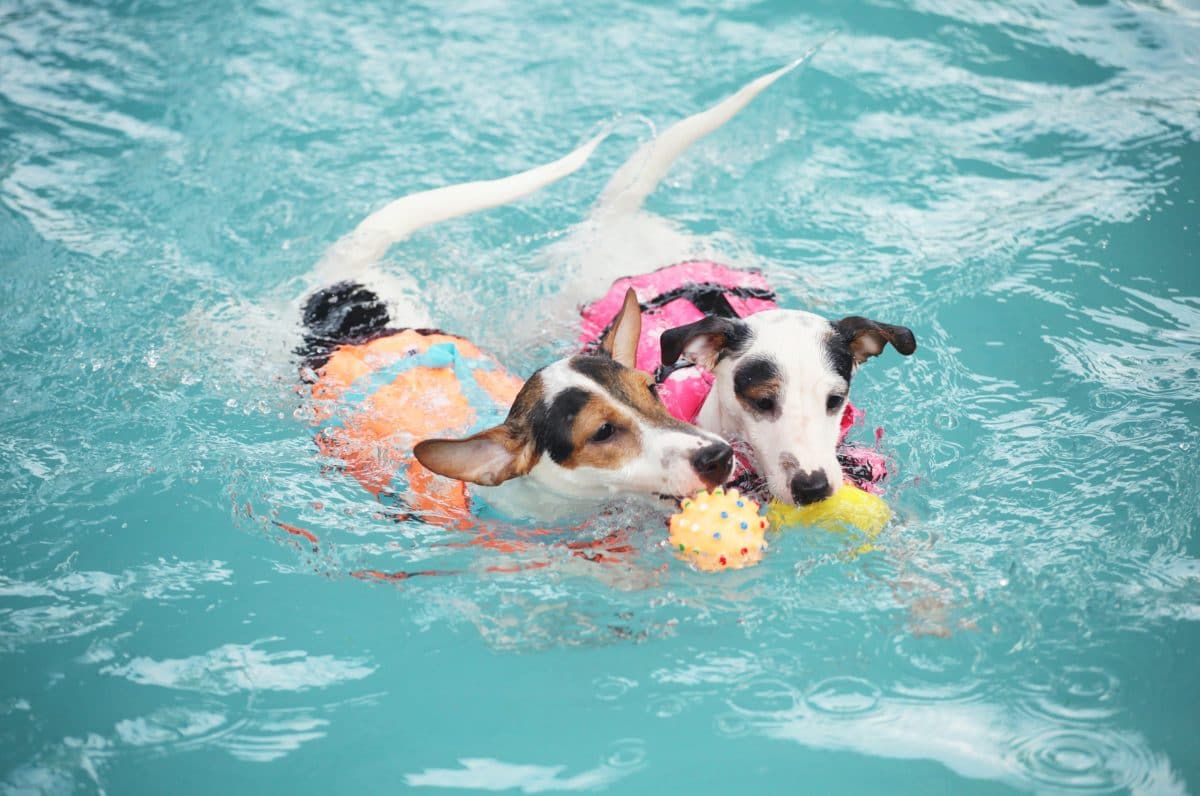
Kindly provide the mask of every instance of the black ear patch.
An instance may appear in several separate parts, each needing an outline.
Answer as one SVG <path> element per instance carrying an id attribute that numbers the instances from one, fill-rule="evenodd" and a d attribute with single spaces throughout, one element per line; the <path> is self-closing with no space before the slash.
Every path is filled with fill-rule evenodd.
<path id="1" fill-rule="evenodd" d="M 906 327 L 876 321 L 859 316 L 849 316 L 832 324 L 834 328 L 837 340 L 851 355 L 855 364 L 861 364 L 869 358 L 881 353 L 886 344 L 890 343 L 901 355 L 909 356 L 915 352 L 917 345 L 914 334 Z"/>
<path id="2" fill-rule="evenodd" d="M 688 359 L 710 370 L 723 355 L 740 351 L 750 339 L 751 333 L 747 325 L 737 319 L 709 316 L 695 322 L 665 331 L 660 338 L 662 364 L 671 365 L 687 352 Z"/>

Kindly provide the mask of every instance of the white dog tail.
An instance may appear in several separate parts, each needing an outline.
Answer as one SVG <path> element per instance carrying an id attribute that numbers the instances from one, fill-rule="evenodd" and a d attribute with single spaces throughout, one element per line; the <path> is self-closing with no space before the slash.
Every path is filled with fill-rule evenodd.
<path id="1" fill-rule="evenodd" d="M 573 173 L 585 163 L 598 145 L 608 135 L 606 130 L 562 158 L 520 173 L 497 179 L 462 183 L 412 194 L 393 201 L 364 219 L 355 229 L 332 246 L 318 264 L 313 281 L 317 284 L 326 284 L 355 278 L 383 257 L 391 246 L 405 239 L 418 230 L 440 222 L 513 202 Z"/>
<path id="2" fill-rule="evenodd" d="M 593 213 L 594 217 L 606 214 L 625 214 L 637 210 L 654 190 L 680 155 L 700 139 L 721 127 L 773 83 L 805 62 L 821 46 L 822 42 L 788 65 L 755 79 L 716 105 L 673 124 L 660 135 L 644 144 L 617 171 L 603 190 Z"/>

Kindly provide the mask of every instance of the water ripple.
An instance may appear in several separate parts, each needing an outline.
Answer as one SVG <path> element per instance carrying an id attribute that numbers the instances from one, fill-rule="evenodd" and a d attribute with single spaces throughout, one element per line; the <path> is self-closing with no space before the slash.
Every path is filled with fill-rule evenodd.
<path id="1" fill-rule="evenodd" d="M 1144 746 L 1139 746 L 1120 736 L 1082 729 L 1054 729 L 1017 741 L 1013 751 L 1016 761 L 1033 781 L 1041 785 L 1069 791 L 1110 793 L 1117 791 L 1148 792 L 1152 791 L 1167 792 L 1178 788 L 1181 783 L 1168 777 L 1164 779 L 1161 764 Z"/>
<path id="2" fill-rule="evenodd" d="M 915 788 L 903 761 L 930 761 L 946 773 L 1030 790 L 1183 793 L 1198 775 L 1179 739 L 1198 734 L 1185 702 L 1200 595 L 1194 520 L 1200 513 L 1200 292 L 1194 260 L 1200 129 L 1200 13 L 1183 3 L 932 0 L 825 3 L 617 4 L 602 23 L 562 2 L 426 4 L 113 4 L 44 0 L 0 9 L 0 344 L 7 367 L 0 389 L 0 649 L 6 660 L 0 739 L 11 767 L 2 787 L 13 792 L 115 791 L 150 760 L 176 774 L 207 751 L 264 764 L 281 788 L 337 790 L 344 769 L 293 765 L 297 750 L 319 757 L 350 744 L 414 784 L 542 790 L 692 784 L 667 750 L 685 747 L 695 762 L 731 737 L 863 754 L 901 790 Z M 762 267 L 787 305 L 910 324 L 922 342 L 917 357 L 882 356 L 855 377 L 855 393 L 896 467 L 884 493 L 899 518 L 872 553 L 847 560 L 843 540 L 799 533 L 781 537 L 761 566 L 726 578 L 681 570 L 661 548 L 661 519 L 624 513 L 607 530 L 635 529 L 618 561 L 598 565 L 539 538 L 521 555 L 402 518 L 316 454 L 295 386 L 293 286 L 340 234 L 397 193 L 524 169 L 615 120 L 615 133 L 574 178 L 520 203 L 417 235 L 384 263 L 418 278 L 444 326 L 491 346 L 515 372 L 527 373 L 574 340 L 574 308 L 550 309 L 571 259 L 554 260 L 612 170 L 640 141 L 837 29 L 810 66 L 682 158 L 648 206 L 733 263 Z M 469 701 L 459 723 L 421 725 L 422 740 L 476 756 L 424 755 L 404 722 L 368 738 L 315 699 L 331 687 L 361 694 L 377 682 L 420 683 L 371 713 L 396 716 L 458 676 L 510 702 Z M 613 723 L 593 757 L 547 757 L 545 735 L 496 749 L 473 711 L 508 710 L 540 704 L 546 736 Z M 295 611 L 265 609 L 282 592 Z M 837 788 L 811 769 L 812 790 Z M 509 667 L 541 673 L 529 687 Z M 1145 682 L 1175 699 L 1147 699 Z M 362 569 L 393 576 L 360 583 Z"/>
<path id="3" fill-rule="evenodd" d="M 841 677 L 826 680 L 816 684 L 811 688 L 806 697 L 807 704 L 816 711 L 833 716 L 856 716 L 870 713 L 877 708 L 881 695 L 880 689 L 875 684 L 860 678 Z"/>

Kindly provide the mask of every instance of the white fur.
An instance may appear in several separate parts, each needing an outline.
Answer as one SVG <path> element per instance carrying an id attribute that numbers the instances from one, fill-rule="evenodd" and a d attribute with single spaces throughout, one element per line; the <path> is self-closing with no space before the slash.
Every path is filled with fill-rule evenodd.
<path id="1" fill-rule="evenodd" d="M 836 454 L 842 411 L 828 412 L 825 404 L 831 393 L 845 394 L 850 386 L 833 370 L 825 345 L 832 332 L 829 321 L 811 313 L 791 310 L 774 310 L 751 315 L 745 322 L 754 335 L 751 343 L 735 357 L 724 357 L 713 370 L 716 381 L 697 418 L 697 424 L 728 439 L 742 440 L 752 448 L 756 471 L 765 478 L 771 495 L 784 502 L 793 503 L 791 479 L 798 472 L 823 472 L 834 491 L 842 484 L 842 473 Z M 779 417 L 761 419 L 742 407 L 734 392 L 734 377 L 738 364 L 756 355 L 768 355 L 782 373 L 783 391 L 778 401 Z M 784 468 L 784 456 L 794 459 L 796 468 Z"/>
<path id="2" fill-rule="evenodd" d="M 417 327 L 434 325 L 428 309 L 421 303 L 419 286 L 410 280 L 381 272 L 374 267 L 393 245 L 402 241 L 420 229 L 448 220 L 517 201 L 577 171 L 588 159 L 608 133 L 603 132 L 559 159 L 507 177 L 452 185 L 408 195 L 393 201 L 365 218 L 354 230 L 331 246 L 311 274 L 305 286 L 305 292 L 341 281 L 352 280 L 366 285 L 387 301 L 392 315 L 405 325 Z"/>
<path id="3" fill-rule="evenodd" d="M 641 206 L 681 154 L 700 139 L 722 126 L 769 86 L 804 62 L 811 51 L 795 61 L 752 81 L 721 102 L 671 126 L 661 135 L 641 147 L 612 177 L 588 219 L 567 240 L 546 250 L 571 272 L 562 292 L 571 304 L 593 299 L 620 275 L 647 271 L 689 257 L 705 256 L 708 252 L 671 222 L 641 211 Z M 484 497 L 511 511 L 548 518 L 577 510 L 581 501 L 622 493 L 682 495 L 703 487 L 689 463 L 690 454 L 728 432 L 762 440 L 764 458 L 786 444 L 816 462 L 825 437 L 810 440 L 806 433 L 816 427 L 802 407 L 821 388 L 813 383 L 786 419 L 797 426 L 770 443 L 727 403 L 705 405 L 700 428 L 691 433 L 649 426 L 630 413 L 631 422 L 640 426 L 643 454 L 618 471 L 559 467 L 544 456 L 525 478 L 483 491 Z M 305 283 L 306 291 L 349 278 L 364 283 L 389 301 L 393 319 L 405 325 L 436 325 L 421 303 L 417 287 L 397 277 L 380 274 L 374 267 L 391 245 L 430 224 L 514 201 L 579 169 L 603 138 L 603 134 L 556 161 L 503 179 L 455 185 L 400 198 L 368 217 L 351 233 L 332 247 Z M 550 394 L 575 385 L 593 391 L 603 389 L 559 362 L 542 371 Z M 764 326 L 763 341 L 789 345 L 786 332 L 769 333 Z M 796 359 L 796 381 L 819 370 L 800 362 L 807 354 Z M 827 447 L 832 457 L 834 440 Z M 841 479 L 830 474 L 831 484 Z"/>
<path id="4" fill-rule="evenodd" d="M 547 455 L 543 455 L 525 478 L 516 480 L 528 482 L 518 487 L 510 483 L 482 490 L 483 499 L 509 516 L 536 516 L 544 520 L 581 513 L 579 509 L 594 508 L 595 501 L 616 496 L 631 495 L 649 498 L 654 495 L 687 496 L 706 486 L 691 466 L 690 456 L 704 447 L 723 441 L 715 434 L 697 429 L 685 431 L 652 426 L 637 414 L 620 403 L 610 399 L 611 404 L 630 427 L 637 429 L 641 440 L 641 453 L 616 471 L 587 467 L 566 468 L 556 463 Z M 559 360 L 542 369 L 541 376 L 546 402 L 552 402 L 555 396 L 568 389 L 575 388 L 602 397 L 606 396 L 604 388 L 583 374 L 571 368 L 567 360 Z"/>
<path id="5" fill-rule="evenodd" d="M 554 266 L 569 270 L 563 288 L 564 299 L 572 307 L 593 300 L 607 289 L 613 280 L 625 275 L 645 273 L 684 259 L 713 259 L 719 256 L 706 242 L 689 235 L 671 220 L 643 211 L 642 205 L 681 155 L 697 142 L 725 124 L 767 88 L 805 62 L 815 52 L 815 47 L 793 62 L 751 81 L 736 92 L 710 108 L 674 123 L 661 134 L 640 147 L 611 177 L 585 222 L 563 240 L 547 247 L 546 256 L 552 258 Z"/>

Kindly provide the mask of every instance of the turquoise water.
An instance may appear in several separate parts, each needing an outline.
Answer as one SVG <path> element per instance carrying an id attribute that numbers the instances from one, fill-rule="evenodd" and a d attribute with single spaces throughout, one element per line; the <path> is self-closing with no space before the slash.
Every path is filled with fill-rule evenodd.
<path id="1" fill-rule="evenodd" d="M 0 344 L 6 369 L 0 392 L 0 779 L 4 793 L 381 793 L 408 789 L 729 793 L 1200 793 L 1200 463 L 1200 212 L 1200 8 L 1193 2 L 895 2 L 553 3 L 84 3 L 47 0 L 0 7 Z M 269 308 L 360 218 L 401 193 L 521 170 L 566 151 L 607 123 L 617 130 L 579 174 L 520 204 L 439 227 L 390 252 L 389 263 L 428 282 L 446 327 L 473 336 L 523 374 L 564 348 L 569 334 L 536 311 L 556 280 L 522 281 L 523 266 L 578 223 L 614 168 L 655 129 L 701 108 L 837 31 L 809 64 L 680 161 L 649 207 L 766 271 L 788 305 L 909 324 L 922 345 L 913 359 L 885 356 L 864 369 L 854 393 L 898 467 L 885 495 L 898 514 L 872 554 L 847 556 L 854 541 L 798 531 L 776 541 L 762 566 L 716 577 L 687 571 L 661 549 L 654 519 L 636 514 L 638 554 L 621 567 L 590 564 L 551 548 L 536 554 L 550 566 L 513 575 L 487 571 L 513 558 L 484 548 L 446 548 L 447 533 L 393 521 L 358 487 L 317 458 L 295 389 L 294 320 Z M 464 569 L 463 574 L 379 584 L 349 576 L 358 569 Z M 282 531 L 276 521 L 311 529 L 316 545 Z"/>

